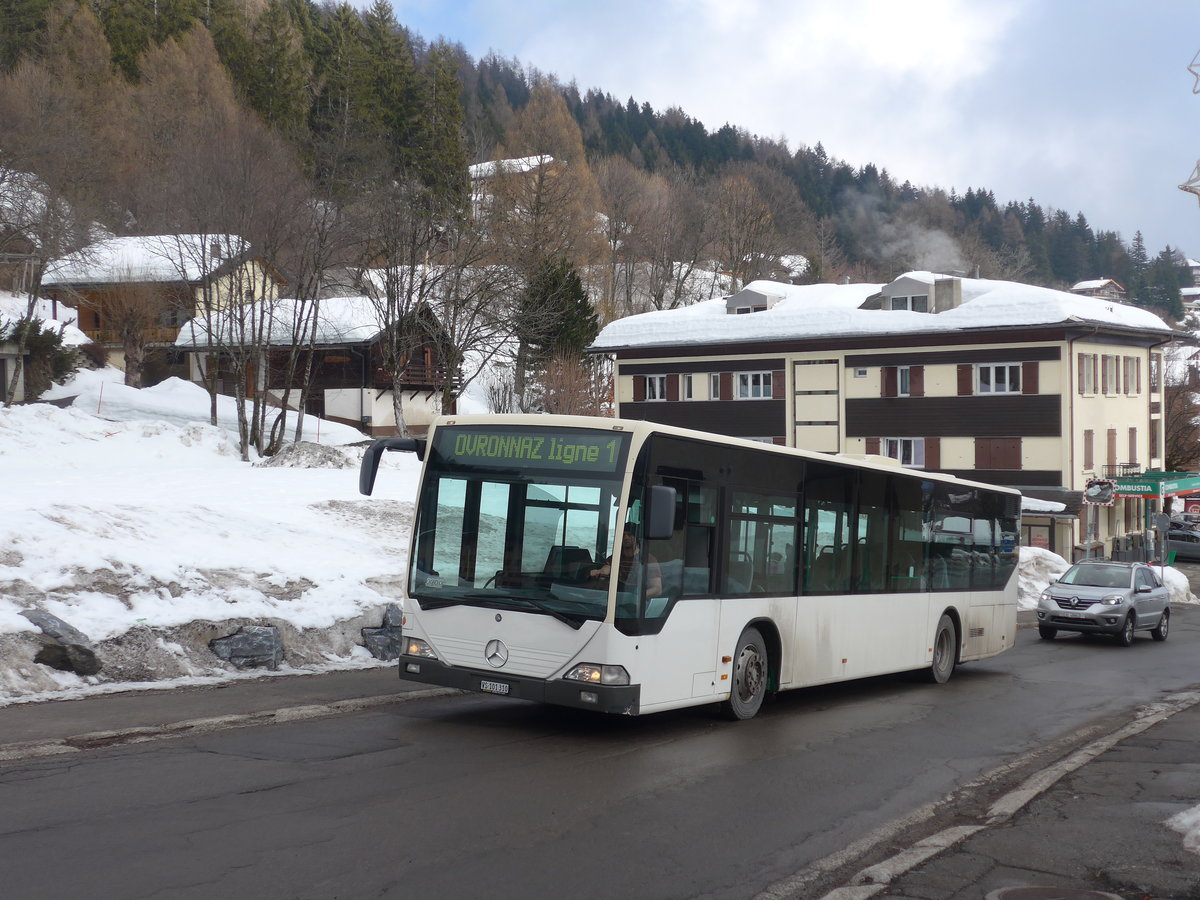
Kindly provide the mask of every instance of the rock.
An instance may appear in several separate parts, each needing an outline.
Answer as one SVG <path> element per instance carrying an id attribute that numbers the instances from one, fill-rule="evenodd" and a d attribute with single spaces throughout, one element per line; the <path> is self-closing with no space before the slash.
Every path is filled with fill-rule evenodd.
<path id="1" fill-rule="evenodd" d="M 400 655 L 402 636 L 402 611 L 396 603 L 388 603 L 385 609 L 382 627 L 361 629 L 364 645 L 375 658 L 388 661 L 398 659 Z"/>
<path id="2" fill-rule="evenodd" d="M 101 669 L 102 665 L 89 638 L 84 634 L 58 617 L 39 609 L 25 609 L 20 613 L 43 632 L 41 649 L 35 654 L 34 661 L 58 670 L 73 672 L 82 676 L 96 675 Z"/>
<path id="3" fill-rule="evenodd" d="M 238 668 L 266 667 L 272 670 L 277 670 L 284 656 L 283 643 L 275 626 L 244 626 L 232 635 L 210 641 L 209 647 L 216 656 L 229 662 Z"/>

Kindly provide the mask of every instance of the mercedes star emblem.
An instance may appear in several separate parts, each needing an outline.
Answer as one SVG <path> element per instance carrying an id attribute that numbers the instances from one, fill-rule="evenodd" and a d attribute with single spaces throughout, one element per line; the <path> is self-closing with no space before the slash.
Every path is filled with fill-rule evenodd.
<path id="1" fill-rule="evenodd" d="M 509 653 L 507 648 L 499 639 L 493 639 L 486 644 L 485 649 L 485 657 L 489 664 L 496 668 L 503 667 L 509 659 Z"/>

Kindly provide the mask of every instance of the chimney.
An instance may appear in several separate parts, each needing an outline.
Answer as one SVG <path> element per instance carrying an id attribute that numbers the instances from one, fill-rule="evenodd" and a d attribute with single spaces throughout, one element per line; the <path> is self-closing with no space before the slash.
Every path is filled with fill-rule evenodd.
<path id="1" fill-rule="evenodd" d="M 953 277 L 935 278 L 932 312 L 939 313 L 956 308 L 962 304 L 962 285 L 960 279 Z"/>

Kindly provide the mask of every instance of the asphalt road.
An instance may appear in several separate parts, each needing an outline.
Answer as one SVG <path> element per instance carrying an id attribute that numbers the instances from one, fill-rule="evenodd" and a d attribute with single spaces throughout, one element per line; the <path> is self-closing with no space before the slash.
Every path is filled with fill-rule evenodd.
<path id="1" fill-rule="evenodd" d="M 1139 705 L 1195 683 L 1200 608 L 1177 609 L 1170 640 L 1161 645 L 1140 634 L 1133 648 L 1076 636 L 1041 642 L 1031 628 L 1020 632 L 1016 648 L 998 658 L 961 667 L 947 686 L 890 677 L 783 694 L 752 721 L 727 724 L 698 709 L 636 719 L 609 718 L 475 695 L 426 699 L 327 718 L 0 765 L 0 854 L 5 898 L 187 898 L 232 897 L 345 898 L 379 897 L 602 898 L 618 897 L 747 898 L 985 774 L 1041 748 L 1049 756 L 1122 718 Z M 998 792 L 1021 773 L 1015 769 L 988 786 Z"/>

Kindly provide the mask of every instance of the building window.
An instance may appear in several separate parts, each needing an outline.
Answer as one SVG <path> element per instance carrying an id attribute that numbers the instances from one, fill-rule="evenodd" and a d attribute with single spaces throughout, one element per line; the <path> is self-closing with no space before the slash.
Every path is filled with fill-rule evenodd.
<path id="1" fill-rule="evenodd" d="M 868 373 L 868 368 L 855 368 L 854 370 L 853 377 L 858 378 L 863 378 L 867 377 Z"/>
<path id="2" fill-rule="evenodd" d="M 914 295 L 912 296 L 896 296 L 891 298 L 891 310 L 907 310 L 917 312 L 928 312 L 928 295 Z"/>
<path id="3" fill-rule="evenodd" d="M 737 399 L 771 399 L 772 372 L 754 372 L 752 373 L 739 373 L 737 377 Z"/>
<path id="4" fill-rule="evenodd" d="M 1079 354 L 1078 359 L 1078 387 L 1080 395 L 1092 395 L 1096 393 L 1097 381 L 1097 358 L 1095 354 Z"/>
<path id="5" fill-rule="evenodd" d="M 720 374 L 714 373 L 710 375 L 710 400 L 718 400 L 721 398 L 720 383 Z"/>
<path id="6" fill-rule="evenodd" d="M 1136 357 L 1124 357 L 1124 391 L 1126 395 L 1136 395 L 1141 393 L 1141 387 L 1140 358 Z"/>
<path id="7" fill-rule="evenodd" d="M 910 467 L 923 467 L 925 463 L 925 442 L 923 438 L 882 438 L 880 442 L 881 455 L 900 461 L 902 465 Z"/>
<path id="8" fill-rule="evenodd" d="M 1101 360 L 1101 392 L 1105 395 L 1114 395 L 1120 393 L 1120 380 L 1119 363 L 1120 357 L 1113 355 L 1102 355 Z"/>
<path id="9" fill-rule="evenodd" d="M 900 366 L 897 371 L 897 396 L 911 396 L 911 386 L 910 367 L 906 366 Z"/>
<path id="10" fill-rule="evenodd" d="M 985 364 L 977 366 L 977 393 L 983 394 L 1010 393 L 1021 393 L 1021 366 L 1017 364 Z"/>
<path id="11" fill-rule="evenodd" d="M 682 399 L 686 400 L 690 400 L 694 399 L 693 386 L 693 376 L 690 374 L 685 374 L 681 376 L 682 378 Z"/>
<path id="12" fill-rule="evenodd" d="M 663 375 L 657 376 L 646 376 L 646 394 L 645 399 L 648 401 L 667 400 L 667 376 Z"/>

